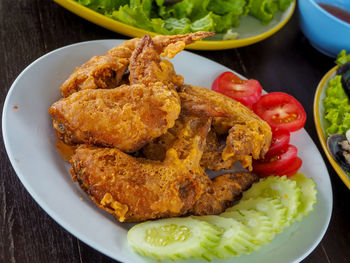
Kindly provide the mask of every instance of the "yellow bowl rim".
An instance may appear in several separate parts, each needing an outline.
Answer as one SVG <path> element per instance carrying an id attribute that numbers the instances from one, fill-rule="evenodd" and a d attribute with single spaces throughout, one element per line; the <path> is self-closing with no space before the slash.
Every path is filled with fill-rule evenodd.
<path id="1" fill-rule="evenodd" d="M 156 33 L 131 26 L 107 17 L 86 7 L 81 5 L 73 0 L 55 0 L 53 1 L 75 14 L 85 19 L 98 25 L 113 31 L 126 35 L 130 37 L 141 37 L 146 34 L 153 36 L 157 35 Z M 289 20 L 292 16 L 294 12 L 296 5 L 296 0 L 293 0 L 292 6 L 289 13 L 287 17 L 274 27 L 271 29 L 261 34 L 252 37 L 241 39 L 234 40 L 216 41 L 209 41 L 203 40 L 192 44 L 187 47 L 188 49 L 205 50 L 219 50 L 242 47 L 256 43 L 265 39 L 272 35 L 282 28 Z"/>
<path id="2" fill-rule="evenodd" d="M 324 151 L 329 161 L 336 172 L 341 179 L 348 188 L 349 190 L 350 188 L 350 181 L 349 177 L 345 174 L 337 163 L 332 156 L 327 147 L 326 139 L 321 124 L 321 116 L 319 111 L 320 107 L 320 99 L 322 91 L 326 86 L 325 84 L 334 73 L 337 70 L 338 66 L 334 66 L 331 70 L 328 71 L 324 77 L 323 77 L 318 85 L 315 95 L 314 100 L 313 110 L 314 114 L 314 120 L 317 133 L 319 140 Z"/>

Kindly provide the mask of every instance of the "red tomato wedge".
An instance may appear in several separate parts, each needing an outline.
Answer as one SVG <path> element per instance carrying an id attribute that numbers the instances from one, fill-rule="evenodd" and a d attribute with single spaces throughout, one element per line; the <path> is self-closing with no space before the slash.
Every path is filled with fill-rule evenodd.
<path id="1" fill-rule="evenodd" d="M 268 158 L 275 155 L 276 154 L 288 145 L 290 141 L 290 133 L 286 131 L 277 131 L 273 133 L 270 147 L 268 151 L 265 155 L 265 158 Z"/>
<path id="2" fill-rule="evenodd" d="M 288 145 L 275 155 L 261 160 L 254 160 L 253 163 L 253 172 L 254 172 L 263 176 L 273 175 L 276 174 L 280 174 L 281 171 L 284 171 L 288 169 L 295 161 L 297 157 L 297 148 L 293 145 Z"/>
<path id="3" fill-rule="evenodd" d="M 242 79 L 238 77 L 238 76 L 231 72 L 228 71 L 223 73 L 218 77 L 214 81 L 212 85 L 212 90 L 223 94 L 242 103 L 244 105 L 249 107 L 255 103 L 260 99 L 262 91 L 262 87 L 258 81 L 253 79 L 247 80 Z"/>
<path id="4" fill-rule="evenodd" d="M 304 126 L 306 119 L 306 114 L 304 109 L 300 103 L 293 97 L 288 94 L 281 92 L 273 92 L 262 96 L 258 102 L 253 105 L 253 111 L 270 125 L 273 131 L 285 131 L 292 132 L 300 129 Z"/>

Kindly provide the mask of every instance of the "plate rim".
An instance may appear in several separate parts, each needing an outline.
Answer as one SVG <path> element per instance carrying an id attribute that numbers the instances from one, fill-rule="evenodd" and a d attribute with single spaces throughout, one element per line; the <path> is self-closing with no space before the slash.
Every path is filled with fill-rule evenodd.
<path id="1" fill-rule="evenodd" d="M 122 34 L 131 37 L 141 37 L 146 34 L 153 36 L 157 35 L 157 33 L 149 31 L 128 25 L 113 19 L 105 16 L 82 5 L 73 0 L 52 0 L 64 8 L 77 15 L 91 22 L 108 29 Z M 202 40 L 186 46 L 187 49 L 202 50 L 221 50 L 242 47 L 257 43 L 271 36 L 280 30 L 290 19 L 294 13 L 296 8 L 296 1 L 298 0 L 293 0 L 291 6 L 284 12 L 289 11 L 289 12 L 286 18 L 278 23 L 278 24 L 269 30 L 265 32 L 258 35 L 247 38 L 234 40 L 212 41 Z"/>
<path id="2" fill-rule="evenodd" d="M 91 247 L 92 248 L 104 254 L 113 259 L 124 261 L 128 259 L 123 255 L 121 255 L 117 258 L 106 249 L 98 243 L 84 234 L 76 231 L 71 225 L 67 224 L 62 220 L 57 212 L 45 203 L 36 193 L 33 187 L 28 182 L 29 180 L 25 179 L 20 170 L 15 159 L 15 156 L 12 151 L 8 140 L 6 120 L 5 116 L 7 116 L 6 112 L 10 110 L 9 101 L 12 93 L 15 87 L 23 75 L 34 65 L 52 54 L 71 47 L 87 44 L 100 43 L 107 41 L 125 41 L 125 39 L 101 39 L 99 40 L 83 41 L 58 48 L 38 58 L 28 65 L 17 77 L 12 84 L 7 94 L 2 111 L 2 130 L 5 149 L 12 166 L 16 173 L 16 175 L 20 180 L 24 187 L 39 206 L 58 224 L 72 235 Z M 326 171 L 330 187 L 329 192 L 331 199 L 328 204 L 330 212 L 325 219 L 325 223 L 322 229 L 318 234 L 318 238 L 314 240 L 312 245 L 303 253 L 296 257 L 293 262 L 299 262 L 308 256 L 319 244 L 323 238 L 328 228 L 332 216 L 333 202 L 333 194 L 329 174 L 327 170 Z M 194 53 L 185 51 L 185 52 L 197 57 L 201 57 L 224 67 L 226 67 L 217 62 Z M 306 135 L 312 140 L 309 134 L 305 131 Z M 324 161 L 321 157 L 323 164 Z M 232 69 L 228 69 L 234 72 Z"/>
<path id="3" fill-rule="evenodd" d="M 329 161 L 339 177 L 347 187 L 350 191 L 350 181 L 349 177 L 345 174 L 337 163 L 334 159 L 329 151 L 327 146 L 326 139 L 321 123 L 320 103 L 321 103 L 320 99 L 324 89 L 326 88 L 326 84 L 328 80 L 329 81 L 331 76 L 335 73 L 339 66 L 335 66 L 326 73 L 321 80 L 318 85 L 315 93 L 314 100 L 313 113 L 314 111 L 314 120 L 317 133 L 319 140 L 324 151 Z"/>

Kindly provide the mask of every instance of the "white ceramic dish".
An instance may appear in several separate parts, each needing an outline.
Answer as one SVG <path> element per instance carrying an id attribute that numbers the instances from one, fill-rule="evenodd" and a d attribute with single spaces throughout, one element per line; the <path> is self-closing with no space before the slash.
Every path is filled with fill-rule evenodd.
<path id="1" fill-rule="evenodd" d="M 70 167 L 62 159 L 56 150 L 56 140 L 55 133 L 52 128 L 48 109 L 52 103 L 60 98 L 59 87 L 74 69 L 94 55 L 102 54 L 115 45 L 122 42 L 118 40 L 101 40 L 75 44 L 54 51 L 38 59 L 25 69 L 14 82 L 8 94 L 4 105 L 2 123 L 4 142 L 10 160 L 18 176 L 25 187 L 40 206 L 55 220 L 62 226 L 82 241 L 101 252 L 119 261 L 131 263 L 152 262 L 157 261 L 139 256 L 128 246 L 126 235 L 131 224 L 120 224 L 109 214 L 95 206 L 77 184 L 73 183 L 68 171 Z M 313 142 L 304 129 L 292 134 L 290 142 L 298 147 L 300 156 L 304 162 L 301 171 L 314 179 L 317 185 L 318 201 L 313 212 L 301 222 L 297 222 L 282 233 L 278 234 L 272 242 L 252 254 L 226 260 L 218 260 L 213 262 L 235 262 L 246 263 L 261 262 L 278 263 L 299 262 L 313 250 L 321 240 L 329 224 L 332 208 L 332 191 L 328 172 L 321 156 Z M 176 71 L 184 76 L 185 82 L 209 88 L 214 78 L 224 71 L 229 69 L 205 58 L 183 51 L 173 61 Z M 189 260 L 185 262 L 197 262 L 197 260 Z"/>

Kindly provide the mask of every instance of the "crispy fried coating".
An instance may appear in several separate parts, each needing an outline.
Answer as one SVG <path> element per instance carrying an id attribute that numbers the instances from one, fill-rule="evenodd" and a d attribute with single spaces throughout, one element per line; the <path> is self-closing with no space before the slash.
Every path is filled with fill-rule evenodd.
<path id="1" fill-rule="evenodd" d="M 80 146 L 71 160 L 73 180 L 78 181 L 81 187 L 99 207 L 114 215 L 120 222 L 137 222 L 151 219 L 192 214 L 197 215 L 217 214 L 224 211 L 242 191 L 258 179 L 255 175 L 248 173 L 221 176 L 211 181 L 199 164 L 205 144 L 205 139 L 210 126 L 210 121 L 206 119 L 194 118 L 187 118 L 182 129 L 177 134 L 178 138 L 168 150 L 164 162 L 132 157 L 116 149 L 100 148 L 89 146 Z"/>
<path id="2" fill-rule="evenodd" d="M 268 149 L 271 138 L 270 127 L 253 113 L 237 102 L 233 101 L 222 95 L 199 87 L 183 86 L 183 77 L 176 74 L 172 64 L 159 56 L 172 58 L 188 44 L 213 34 L 206 31 L 183 35 L 150 37 L 146 35 L 141 39 L 133 39 L 113 48 L 104 55 L 94 57 L 77 69 L 73 73 L 61 87 L 63 98 L 53 104 L 49 110 L 59 138 L 67 144 L 81 144 L 70 159 L 72 177 L 99 207 L 114 215 L 120 222 L 137 222 L 152 219 L 176 216 L 219 214 L 234 203 L 242 192 L 258 179 L 256 175 L 248 172 L 240 172 L 221 175 L 211 180 L 205 173 L 205 169 L 219 170 L 231 168 L 236 161 L 241 161 L 244 167 L 251 168 L 252 158 L 262 157 Z M 151 159 L 139 158 L 126 154 L 143 148 L 143 155 Z M 221 144 L 219 134 L 227 134 L 226 145 Z M 127 69 L 129 70 L 129 81 L 124 77 Z"/>
<path id="3" fill-rule="evenodd" d="M 167 151 L 167 156 L 164 162 L 154 161 L 141 158 L 134 158 L 116 149 L 98 148 L 84 146 L 77 149 L 76 154 L 71 158 L 73 180 L 77 179 L 81 186 L 90 196 L 98 206 L 115 215 L 119 221 L 125 221 L 134 222 L 157 218 L 175 216 L 187 213 L 203 191 L 202 186 L 203 172 L 198 165 L 202 153 L 201 149 L 204 145 L 205 141 L 197 134 L 206 133 L 210 124 L 207 120 L 195 120 L 190 120 L 180 136 L 188 140 L 178 140 L 174 146 Z M 191 149 L 189 151 L 182 148 Z"/>
<path id="4" fill-rule="evenodd" d="M 162 57 L 167 57 L 170 59 L 180 52 L 185 48 L 185 46 L 208 37 L 215 35 L 215 33 L 211 32 L 199 31 L 197 32 L 180 35 L 172 35 L 166 36 L 162 35 L 158 35 L 153 38 L 153 41 L 156 48 L 161 54 Z"/>
<path id="5" fill-rule="evenodd" d="M 219 138 L 215 131 L 212 128 L 208 134 L 208 135 L 206 139 L 206 146 L 201 159 L 200 163 L 203 168 L 208 170 L 219 171 L 223 169 L 233 169 L 234 164 L 238 160 L 232 159 L 234 158 L 229 158 L 225 160 L 222 159 L 222 153 L 225 147 L 225 144 L 221 143 Z"/>
<path id="6" fill-rule="evenodd" d="M 77 91 L 86 89 L 109 88 L 114 88 L 119 85 L 125 72 L 129 65 L 132 54 L 142 40 L 138 38 L 134 38 L 114 47 L 105 54 L 103 55 L 95 56 L 81 66 L 76 68 L 75 70 L 63 84 L 60 88 L 63 97 L 66 97 Z M 203 38 L 213 35 L 213 33 L 207 32 L 198 32 L 184 35 L 164 36 L 157 36 L 153 38 L 154 47 L 158 53 L 165 57 L 172 58 L 178 53 L 183 50 L 185 46 Z M 164 70 L 170 70 L 171 72 L 172 67 L 171 63 L 165 61 L 160 64 Z"/>
<path id="7" fill-rule="evenodd" d="M 247 172 L 235 172 L 233 173 L 227 173 L 216 177 L 210 181 L 210 186 L 206 188 L 206 192 L 203 193 L 198 201 L 194 205 L 191 214 L 196 215 L 213 215 L 222 213 L 225 209 L 232 206 L 239 198 L 243 191 L 249 189 L 251 185 L 259 179 L 257 175 Z"/>
<path id="8" fill-rule="evenodd" d="M 137 151 L 147 143 L 160 136 L 173 126 L 180 113 L 180 102 L 176 90 L 172 87 L 177 84 L 182 84 L 182 77 L 177 76 L 171 64 L 170 69 L 164 68 L 158 52 L 150 37 L 146 35 L 139 42 L 132 56 L 130 64 L 130 85 L 125 85 L 112 89 L 89 89 L 81 90 L 72 94 L 68 97 L 60 100 L 52 105 L 48 112 L 52 115 L 53 124 L 59 135 L 66 143 L 88 143 L 100 146 L 115 147 L 125 152 Z"/>
<path id="9" fill-rule="evenodd" d="M 178 97 L 175 91 L 160 83 L 155 83 L 149 86 L 146 86 L 142 84 L 124 85 L 116 89 L 83 90 L 75 93 L 67 98 L 63 98 L 52 105 L 48 112 L 52 115 L 53 125 L 59 135 L 67 144 L 86 143 L 102 146 L 115 147 L 126 152 L 132 152 L 137 150 L 153 139 L 160 136 L 166 132 L 168 128 L 172 127 L 180 112 L 180 105 Z"/>
<path id="10" fill-rule="evenodd" d="M 130 83 L 142 83 L 146 85 L 159 81 L 168 85 L 177 86 L 183 85 L 183 78 L 181 75 L 177 75 L 172 64 L 167 60 L 161 58 L 150 36 L 146 35 L 141 41 L 140 43 L 133 53 L 130 62 L 129 68 L 130 72 L 129 79 Z"/>
<path id="11" fill-rule="evenodd" d="M 210 130 L 206 138 L 206 143 L 202 157 L 200 161 L 200 164 L 204 169 L 209 170 L 218 171 L 224 169 L 233 169 L 234 164 L 237 160 L 230 158 L 224 161 L 222 158 L 222 153 L 225 146 L 224 144 L 220 143 L 218 136 L 214 130 Z M 145 157 L 149 159 L 163 161 L 165 158 L 166 152 L 177 139 L 177 132 L 183 127 L 185 118 L 183 114 L 176 120 L 174 127 L 170 128 L 167 132 L 146 145 L 141 149 Z"/>
<path id="12" fill-rule="evenodd" d="M 88 89 L 96 89 L 100 88 L 104 89 L 109 88 L 115 88 L 120 82 L 124 73 L 128 66 L 130 58 L 140 40 L 135 38 L 127 41 L 113 48 L 104 55 L 95 56 L 81 66 L 76 68 L 75 70 L 63 84 L 60 88 L 62 96 L 67 97 L 77 91 Z"/>
<path id="13" fill-rule="evenodd" d="M 61 88 L 62 93 L 69 96 L 53 104 L 49 110 L 52 117 L 54 127 L 57 131 L 59 137 L 67 144 L 82 143 L 88 143 L 100 146 L 115 147 L 126 152 L 132 152 L 138 150 L 147 143 L 165 133 L 167 129 L 173 126 L 180 113 L 180 102 L 174 86 L 183 85 L 183 77 L 176 74 L 172 64 L 168 61 L 160 59 L 160 52 L 172 56 L 183 49 L 185 45 L 208 35 L 204 33 L 195 33 L 187 35 L 154 37 L 154 42 L 148 34 L 141 39 L 130 40 L 108 51 L 106 55 L 95 57 L 74 72 Z M 122 71 L 130 64 L 130 86 L 123 85 L 113 89 L 108 89 L 120 83 L 121 77 L 117 77 L 119 73 L 106 61 L 114 61 L 118 65 L 123 64 Z M 96 73 L 97 67 L 100 63 L 109 73 L 103 77 Z M 108 75 L 113 77 L 104 78 Z"/>
<path id="14" fill-rule="evenodd" d="M 243 105 L 242 104 L 219 93 L 200 87 L 186 85 L 178 91 L 181 101 L 182 111 L 192 114 L 202 115 L 205 114 L 211 116 L 215 113 L 217 115 L 222 113 L 222 117 L 214 117 L 213 125 L 217 133 L 228 133 L 226 141 L 226 145 L 222 152 L 222 160 L 226 161 L 230 159 L 240 161 L 245 168 L 252 169 L 252 159 L 256 159 L 263 158 L 265 154 L 268 150 L 271 142 L 272 134 L 271 130 L 268 124 Z"/>

